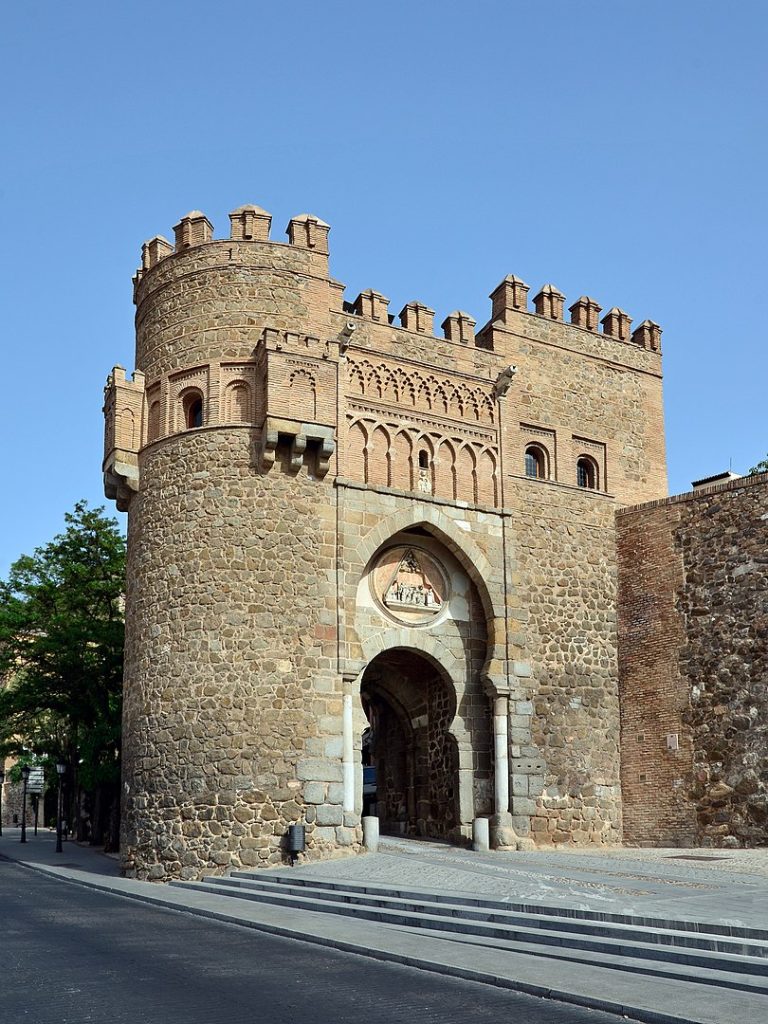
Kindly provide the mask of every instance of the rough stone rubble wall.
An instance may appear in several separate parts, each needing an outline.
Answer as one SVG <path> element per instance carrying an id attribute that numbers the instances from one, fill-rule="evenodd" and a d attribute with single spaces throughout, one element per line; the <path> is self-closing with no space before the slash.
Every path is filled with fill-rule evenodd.
<path id="1" fill-rule="evenodd" d="M 627 839 L 658 844 L 755 845 L 768 841 L 768 481 L 765 475 L 621 512 L 617 515 L 620 562 L 620 638 L 622 685 L 622 769 Z"/>
<path id="2" fill-rule="evenodd" d="M 615 504 L 604 496 L 521 481 L 516 490 L 516 513 L 511 530 L 517 561 L 516 581 L 524 598 L 524 626 L 534 674 L 529 690 L 532 704 L 532 741 L 545 765 L 544 775 L 528 779 L 528 792 L 521 793 L 520 779 L 514 778 L 516 813 L 530 813 L 532 834 L 537 843 L 613 843 L 621 840 L 621 797 L 619 785 L 619 713 L 615 621 L 616 577 L 613 521 Z M 525 732 L 517 733 L 524 722 L 512 719 L 512 757 L 524 755 Z"/>
<path id="3" fill-rule="evenodd" d="M 130 509 L 124 775 L 131 785 L 125 801 L 123 855 L 127 867 L 151 878 L 199 876 L 201 871 L 280 863 L 282 838 L 289 824 L 305 819 L 317 854 L 330 847 L 354 845 L 360 839 L 356 828 L 345 826 L 340 758 L 342 701 L 336 663 L 334 562 L 335 517 L 333 488 L 284 471 L 279 461 L 265 477 L 250 465 L 253 440 L 249 428 L 198 432 L 160 443 L 143 453 L 145 487 Z"/>

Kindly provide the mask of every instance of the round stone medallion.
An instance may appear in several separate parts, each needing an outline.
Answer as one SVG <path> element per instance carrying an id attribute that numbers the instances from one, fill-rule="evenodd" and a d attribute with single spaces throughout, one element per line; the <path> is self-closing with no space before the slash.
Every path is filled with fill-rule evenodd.
<path id="1" fill-rule="evenodd" d="M 406 625 L 418 625 L 428 623 L 441 612 L 449 598 L 449 587 L 446 573 L 436 560 L 423 549 L 415 546 L 398 545 L 384 552 L 376 562 L 371 575 L 372 591 L 378 603 L 392 618 Z"/>

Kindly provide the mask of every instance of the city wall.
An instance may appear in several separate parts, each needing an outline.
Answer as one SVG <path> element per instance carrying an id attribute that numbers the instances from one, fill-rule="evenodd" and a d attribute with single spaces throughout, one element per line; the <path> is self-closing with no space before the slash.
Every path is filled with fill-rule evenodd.
<path id="1" fill-rule="evenodd" d="M 622 721 L 621 736 L 625 838 L 628 842 L 655 845 L 751 846 L 768 842 L 768 490 L 768 475 L 763 474 L 618 512 L 619 634 Z"/>

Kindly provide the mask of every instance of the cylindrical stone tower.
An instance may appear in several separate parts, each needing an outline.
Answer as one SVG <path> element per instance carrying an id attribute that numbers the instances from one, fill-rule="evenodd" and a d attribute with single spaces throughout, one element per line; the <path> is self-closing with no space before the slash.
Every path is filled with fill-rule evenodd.
<path id="1" fill-rule="evenodd" d="M 360 843 L 359 815 L 344 809 L 341 767 L 342 697 L 336 659 L 335 498 L 327 471 L 334 456 L 339 345 L 328 341 L 330 310 L 341 311 L 341 289 L 328 275 L 328 225 L 308 214 L 290 220 L 287 245 L 269 241 L 270 214 L 253 205 L 231 213 L 231 239 L 214 242 L 210 222 L 198 211 L 188 215 L 175 227 L 175 249 L 160 236 L 145 244 L 135 283 L 137 370 L 131 381 L 116 367 L 106 386 L 105 492 L 129 513 L 129 563 L 126 602 L 126 658 L 123 757 L 123 859 L 125 872 L 142 878 L 191 877 L 234 866 L 274 864 L 284 857 L 284 838 L 290 823 L 306 822 L 309 857 Z M 311 808 L 304 805 L 304 787 L 316 787 Z"/>

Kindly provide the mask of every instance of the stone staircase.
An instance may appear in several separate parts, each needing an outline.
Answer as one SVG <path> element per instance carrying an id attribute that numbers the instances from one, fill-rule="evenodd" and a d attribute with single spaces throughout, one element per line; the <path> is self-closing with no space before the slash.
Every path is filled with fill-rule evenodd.
<path id="1" fill-rule="evenodd" d="M 471 956 L 471 947 L 482 947 L 550 960 L 727 989 L 768 997 L 768 931 L 734 925 L 666 920 L 537 905 L 529 905 L 482 898 L 316 879 L 296 872 L 261 872 L 237 871 L 226 877 L 209 877 L 200 882 L 173 882 L 173 886 L 245 901 L 372 922 L 409 932 L 428 933 L 464 945 Z"/>

